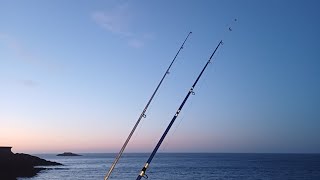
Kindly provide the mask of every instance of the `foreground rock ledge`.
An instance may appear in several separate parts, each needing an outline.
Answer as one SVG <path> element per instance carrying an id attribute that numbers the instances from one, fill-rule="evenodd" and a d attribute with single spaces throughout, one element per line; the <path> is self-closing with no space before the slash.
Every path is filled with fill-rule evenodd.
<path id="1" fill-rule="evenodd" d="M 62 165 L 62 164 L 55 162 L 45 160 L 38 157 L 26 154 L 20 153 L 12 153 L 11 148 L 13 147 L 4 147 L 0 146 L 0 179 L 7 180 L 16 180 L 17 177 L 32 177 L 36 175 L 37 173 L 46 168 L 38 168 L 34 166 L 51 166 Z"/>

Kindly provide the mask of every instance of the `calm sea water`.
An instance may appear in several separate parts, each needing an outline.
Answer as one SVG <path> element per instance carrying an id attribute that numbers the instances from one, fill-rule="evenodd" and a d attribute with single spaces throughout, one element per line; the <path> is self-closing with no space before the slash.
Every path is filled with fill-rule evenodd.
<path id="1" fill-rule="evenodd" d="M 251 180 L 320 180 L 320 154 L 217 154 L 213 153 L 208 154 L 180 153 L 165 153 L 163 154 L 158 154 L 153 161 L 147 172 L 150 180 L 172 180 L 176 179 L 183 180 L 193 179 L 214 180 L 242 180 L 240 179 Z M 59 157 L 52 154 L 48 154 L 36 155 L 42 158 L 53 161 L 59 162 L 64 164 L 64 166 L 59 166 L 51 167 L 47 170 L 43 170 L 36 176 L 32 178 L 18 178 L 21 180 L 102 180 L 114 159 L 115 154 L 84 154 L 78 157 Z M 134 154 L 125 154 L 115 169 L 111 179 L 131 180 L 136 178 L 148 157 L 149 154 Z"/>

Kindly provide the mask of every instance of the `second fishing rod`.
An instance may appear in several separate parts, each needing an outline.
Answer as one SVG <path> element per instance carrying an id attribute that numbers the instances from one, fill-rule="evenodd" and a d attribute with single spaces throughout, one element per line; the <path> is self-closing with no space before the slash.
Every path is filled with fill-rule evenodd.
<path id="1" fill-rule="evenodd" d="M 210 63 L 213 56 L 216 52 L 222 43 L 223 44 L 222 39 L 218 44 L 214 51 L 205 65 L 200 73 L 184 99 L 173 117 L 163 134 L 148 159 L 141 171 L 139 175 L 137 176 L 136 180 L 139 180 L 143 177 L 147 179 L 148 177 L 145 173 L 158 150 L 166 136 L 176 119 L 180 113 L 183 107 L 191 94 L 194 94 L 194 89 L 197 83 L 201 77 L 203 73 L 207 67 L 209 63 Z"/>

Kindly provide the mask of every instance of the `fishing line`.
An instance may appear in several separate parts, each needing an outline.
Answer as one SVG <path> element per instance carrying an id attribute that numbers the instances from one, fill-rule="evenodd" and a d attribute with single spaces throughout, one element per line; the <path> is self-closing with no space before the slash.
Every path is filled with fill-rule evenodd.
<path id="1" fill-rule="evenodd" d="M 150 116 L 146 116 L 144 119 L 143 117 L 140 123 L 140 126 L 138 127 L 137 131 L 133 136 L 133 140 L 131 141 L 136 141 L 137 138 L 141 131 L 140 131 L 145 122 L 145 120 Z M 150 112 L 152 112 L 153 107 L 158 98 L 159 94 L 155 94 L 154 99 L 153 97 L 153 102 L 151 102 L 148 109 L 145 114 L 150 114 Z"/>
<path id="2" fill-rule="evenodd" d="M 192 108 L 194 104 L 194 100 L 193 97 L 190 101 L 189 105 L 187 105 L 184 111 L 183 115 L 180 119 L 177 124 L 169 135 L 167 139 L 168 140 L 164 140 L 164 148 L 161 149 L 162 152 L 166 150 L 167 147 L 170 142 L 171 139 L 174 135 L 185 117 L 190 113 Z M 209 89 L 209 86 L 207 85 L 207 81 L 209 77 L 210 76 L 205 76 L 204 78 L 199 84 L 197 89 L 203 89 L 203 86 L 206 85 L 206 89 Z M 208 71 L 210 71 L 206 74 L 209 74 L 215 69 L 213 68 L 209 68 Z M 214 61 L 210 63 L 214 64 Z M 197 93 L 193 94 L 196 95 L 196 94 Z"/>
<path id="3" fill-rule="evenodd" d="M 172 132 L 173 133 L 170 133 L 167 139 L 168 140 L 164 140 L 164 145 L 162 146 L 164 146 L 161 151 L 163 151 L 161 152 L 165 151 L 172 138 L 176 132 L 185 117 L 191 112 L 191 108 L 193 107 L 193 100 L 191 100 L 189 104 L 190 105 L 187 105 L 182 117 L 180 118 L 178 119 L 180 119 L 177 124 L 174 128 Z"/>
<path id="4" fill-rule="evenodd" d="M 239 19 L 235 18 L 231 20 L 230 23 L 226 24 L 224 28 L 222 33 L 221 38 L 221 40 L 222 38 L 225 42 L 227 38 L 225 37 L 229 35 L 227 34 L 230 34 L 230 32 L 234 31 L 235 24 L 239 21 L 237 20 Z"/>
<path id="5" fill-rule="evenodd" d="M 163 148 L 161 148 L 162 153 L 164 151 L 165 151 L 169 143 L 171 138 L 176 132 L 185 116 L 189 113 L 189 111 L 191 108 L 193 104 L 193 98 L 190 103 L 190 106 L 186 106 L 188 107 L 183 111 L 185 112 L 182 118 L 179 118 L 178 124 L 175 126 L 172 132 L 173 133 L 170 133 L 168 137 L 164 142 Z M 224 29 L 221 36 L 223 40 L 230 32 L 231 31 L 233 31 L 233 25 L 238 21 L 237 19 L 233 19 L 231 22 L 231 23 L 225 25 Z M 203 86 L 206 86 L 206 89 L 209 89 L 209 87 L 207 83 L 209 76 L 205 76 L 202 81 L 203 82 L 200 82 L 197 89 L 203 89 Z M 215 68 L 209 68 L 208 73 L 206 74 L 211 74 L 214 69 Z M 214 61 L 213 61 L 210 63 L 214 64 Z"/>

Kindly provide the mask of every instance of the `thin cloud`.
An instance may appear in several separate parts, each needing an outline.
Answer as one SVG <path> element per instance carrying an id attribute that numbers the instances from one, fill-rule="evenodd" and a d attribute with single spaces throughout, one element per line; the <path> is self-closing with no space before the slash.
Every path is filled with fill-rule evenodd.
<path id="1" fill-rule="evenodd" d="M 156 34 L 152 33 L 148 32 L 150 33 L 145 33 L 142 35 L 143 39 L 147 40 L 151 40 L 155 39 L 155 35 Z"/>
<path id="2" fill-rule="evenodd" d="M 19 50 L 19 46 L 15 39 L 8 35 L 9 34 L 1 33 L 0 31 L 0 39 L 3 44 L 12 50 L 16 51 L 17 52 L 21 51 Z"/>
<path id="3" fill-rule="evenodd" d="M 42 58 L 37 57 L 34 53 L 29 50 L 24 46 L 23 47 L 22 43 L 15 38 L 7 34 L 3 33 L 0 32 L 0 43 L 2 43 L 7 47 L 10 52 L 11 50 L 13 54 L 19 57 L 23 62 L 37 66 L 43 67 L 47 68 L 51 70 L 56 70 L 60 68 L 61 68 L 61 66 L 56 64 L 51 63 L 47 61 L 46 61 Z"/>
<path id="4" fill-rule="evenodd" d="M 144 42 L 140 40 L 136 39 L 133 39 L 129 41 L 128 44 L 130 46 L 136 48 L 140 48 L 144 46 Z"/>
<path id="5" fill-rule="evenodd" d="M 31 80 L 19 80 L 18 82 L 23 85 L 27 87 L 35 87 L 39 85 L 39 83 L 35 81 Z"/>
<path id="6" fill-rule="evenodd" d="M 130 7 L 128 3 L 127 3 L 116 6 L 112 9 L 108 11 L 97 11 L 92 14 L 92 18 L 97 24 L 105 29 L 109 32 L 116 34 L 123 38 L 126 38 L 127 42 L 128 45 L 134 48 L 139 48 L 143 47 L 146 43 L 148 41 L 154 38 L 154 34 L 152 33 L 143 33 L 139 36 L 131 31 L 131 25 L 137 23 L 133 23 L 134 19 L 134 15 L 130 12 Z"/>
<path id="7" fill-rule="evenodd" d="M 106 12 L 101 11 L 97 11 L 92 14 L 92 17 L 95 22 L 104 28 L 113 33 L 119 34 L 125 36 L 132 36 L 132 34 L 129 30 L 130 21 L 129 8 L 128 4 L 127 3 L 116 7 L 109 11 L 104 11 Z"/>
<path id="8" fill-rule="evenodd" d="M 8 38 L 8 35 L 0 32 L 0 39 L 4 39 Z"/>

